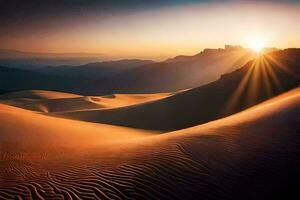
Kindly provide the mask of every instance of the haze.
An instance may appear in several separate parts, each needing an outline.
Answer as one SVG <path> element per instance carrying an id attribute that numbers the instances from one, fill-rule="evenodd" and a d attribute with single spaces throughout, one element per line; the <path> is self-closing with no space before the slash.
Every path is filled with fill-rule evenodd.
<path id="1" fill-rule="evenodd" d="M 184 1 L 188 3 L 180 1 L 154 1 L 153 3 L 145 1 L 122 3 L 114 1 L 110 2 L 102 1 L 90 3 L 86 2 L 76 7 L 78 3 L 68 7 L 67 1 L 51 6 L 51 2 L 43 4 L 32 3 L 26 6 L 25 11 L 20 9 L 12 3 L 11 5 L 4 5 L 1 10 L 0 49 L 15 49 L 23 51 L 61 53 L 75 52 L 98 53 L 105 54 L 106 59 L 117 58 L 136 58 L 163 59 L 181 54 L 193 55 L 204 48 L 218 48 L 226 44 L 237 44 L 250 47 L 252 41 L 258 39 L 264 41 L 265 46 L 283 48 L 300 46 L 300 4 L 292 1 L 282 3 L 269 1 L 259 2 L 228 1 L 224 2 L 216 1 L 205 2 L 201 1 Z"/>

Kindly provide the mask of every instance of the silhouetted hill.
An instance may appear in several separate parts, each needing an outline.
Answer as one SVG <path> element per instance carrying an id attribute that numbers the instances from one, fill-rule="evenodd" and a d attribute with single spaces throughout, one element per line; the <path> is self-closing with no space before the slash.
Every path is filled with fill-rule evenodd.
<path id="1" fill-rule="evenodd" d="M 100 95 L 118 93 L 153 93 L 169 91 L 175 91 L 188 88 L 197 87 L 209 82 L 216 80 L 220 75 L 238 68 L 255 57 L 251 50 L 229 46 L 224 49 L 207 49 L 200 53 L 194 56 L 182 56 L 162 62 L 156 63 L 149 60 L 125 60 L 93 63 L 77 66 L 67 66 L 35 68 L 29 67 L 31 71 L 22 70 L 18 72 L 18 68 L 14 71 L 7 68 L 3 70 L 1 76 L 5 79 L 1 81 L 15 80 L 0 87 L 0 89 L 7 91 L 38 89 L 51 90 L 75 93 L 83 95 Z"/>
<path id="2" fill-rule="evenodd" d="M 231 73 L 223 75 L 220 79 L 204 86 L 179 93 L 176 95 L 157 101 L 135 106 L 110 110 L 73 112 L 62 114 L 66 117 L 88 121 L 119 125 L 145 129 L 166 130 L 177 130 L 224 117 L 250 107 L 269 98 L 300 85 L 300 49 L 289 49 L 271 53 L 256 59 L 249 62 L 243 67 Z"/>
<path id="3" fill-rule="evenodd" d="M 183 89 L 197 87 L 204 84 L 218 79 L 221 74 L 230 72 L 242 66 L 255 57 L 254 53 L 251 50 L 233 46 L 227 45 L 225 49 L 206 49 L 202 52 L 193 56 L 181 56 L 170 59 L 163 62 L 148 64 L 141 67 L 126 71 L 113 77 L 110 77 L 105 80 L 101 79 L 94 81 L 94 83 L 86 86 L 88 93 L 98 93 L 92 85 L 100 85 L 97 89 L 99 91 L 106 94 L 115 93 L 150 93 L 175 91 Z"/>
<path id="4" fill-rule="evenodd" d="M 152 93 L 168 91 L 174 91 L 199 86 L 217 79 L 222 74 L 240 67 L 248 61 L 254 58 L 252 51 L 240 47 L 226 46 L 226 49 L 207 49 L 197 55 L 191 56 L 181 56 L 161 62 L 156 63 L 149 60 L 125 60 L 90 63 L 85 65 L 73 66 L 41 67 L 43 66 L 22 65 L 21 68 L 29 69 L 41 75 L 43 75 L 41 80 L 37 75 L 31 78 L 30 83 L 24 82 L 21 88 L 32 89 L 42 89 L 70 92 L 86 95 L 100 95 L 116 93 Z M 56 78 L 61 77 L 61 80 L 55 81 L 61 84 L 53 84 L 52 81 L 47 79 L 55 76 Z M 5 87 L 9 91 L 14 90 L 19 87 L 13 85 Z M 13 75 L 11 73 L 6 76 L 3 74 L 7 79 Z M 23 52 L 16 52 L 21 58 Z M 18 63 L 20 61 L 16 60 L 14 62 Z M 26 73 L 24 71 L 19 74 Z M 25 57 L 30 55 L 25 54 Z M 25 76 L 22 76 L 25 80 Z"/>
<path id="5" fill-rule="evenodd" d="M 75 66 L 66 66 L 48 67 L 37 70 L 38 71 L 46 74 L 50 74 L 69 78 L 75 78 L 79 81 L 91 81 L 91 79 L 98 79 L 110 77 L 116 74 L 147 64 L 154 63 L 154 62 L 150 60 L 145 60 L 131 59 L 129 60 L 125 60 L 111 61 L 91 63 L 85 65 Z"/>
<path id="6" fill-rule="evenodd" d="M 36 69 L 41 68 L 45 66 L 70 65 L 78 65 L 93 62 L 99 61 L 103 60 L 103 54 L 79 53 L 45 53 L 29 52 L 25 52 L 16 50 L 12 50 L 0 49 L 0 65 L 8 67 L 23 69 Z"/>
<path id="7" fill-rule="evenodd" d="M 60 77 L 50 75 L 46 75 L 39 73 L 26 70 L 12 68 L 2 67 L 0 65 L 0 90 L 8 92 L 12 91 L 25 90 L 33 89 L 56 90 L 64 91 L 67 90 L 71 90 L 76 87 L 75 82 L 76 84 L 75 80 L 69 80 L 63 79 Z"/>
<path id="8" fill-rule="evenodd" d="M 32 70 L 25 69 L 21 69 L 6 67 L 0 67 L 0 79 L 0 89 L 4 91 L 30 90 L 37 89 L 51 90 L 68 92 L 72 92 L 80 94 L 85 93 L 86 95 L 86 88 L 89 84 L 93 84 L 91 80 L 107 77 L 121 72 L 127 70 L 137 67 L 144 64 L 153 63 L 153 61 L 145 60 L 119 60 L 121 61 L 116 61 L 93 63 L 88 64 L 74 67 L 70 66 L 48 67 L 41 68 L 37 67 L 39 69 L 28 67 Z M 101 93 L 98 85 L 93 85 L 95 93 Z"/>

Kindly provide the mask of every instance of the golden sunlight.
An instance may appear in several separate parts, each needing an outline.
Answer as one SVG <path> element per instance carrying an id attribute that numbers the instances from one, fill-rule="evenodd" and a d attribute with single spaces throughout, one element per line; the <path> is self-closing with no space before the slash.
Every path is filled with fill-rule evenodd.
<path id="1" fill-rule="evenodd" d="M 254 39 L 250 44 L 250 47 L 254 52 L 259 53 L 263 50 L 264 46 L 264 41 L 262 39 L 258 38 Z"/>

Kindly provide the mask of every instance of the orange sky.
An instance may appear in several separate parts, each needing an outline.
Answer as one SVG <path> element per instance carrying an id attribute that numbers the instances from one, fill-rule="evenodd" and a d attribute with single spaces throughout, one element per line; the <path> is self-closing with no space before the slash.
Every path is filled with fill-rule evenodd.
<path id="1" fill-rule="evenodd" d="M 194 54 L 205 48 L 211 48 L 222 47 L 226 44 L 239 44 L 247 47 L 251 46 L 251 42 L 258 39 L 263 41 L 266 46 L 282 48 L 293 47 L 300 47 L 300 4 L 264 3 L 251 3 L 206 3 L 164 7 L 160 8 L 119 13 L 100 18 L 98 14 L 93 14 L 85 16 L 75 17 L 61 23 L 59 19 L 55 19 L 55 23 L 48 27 L 45 21 L 34 20 L 30 26 L 25 28 L 21 25 L 10 34 L 1 35 L 0 40 L 0 48 L 12 49 L 16 49 L 24 51 L 45 52 L 78 52 L 101 53 L 110 58 L 128 58 L 132 57 L 141 58 L 162 59 L 181 54 Z M 16 30 L 20 30 L 19 35 Z"/>

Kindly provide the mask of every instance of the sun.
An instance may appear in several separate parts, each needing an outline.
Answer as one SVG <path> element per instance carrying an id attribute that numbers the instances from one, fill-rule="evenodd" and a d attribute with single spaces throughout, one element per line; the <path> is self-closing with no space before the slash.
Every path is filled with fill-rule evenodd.
<path id="1" fill-rule="evenodd" d="M 259 53 L 263 50 L 264 46 L 264 43 L 262 39 L 255 39 L 251 42 L 250 47 L 254 52 Z"/>

